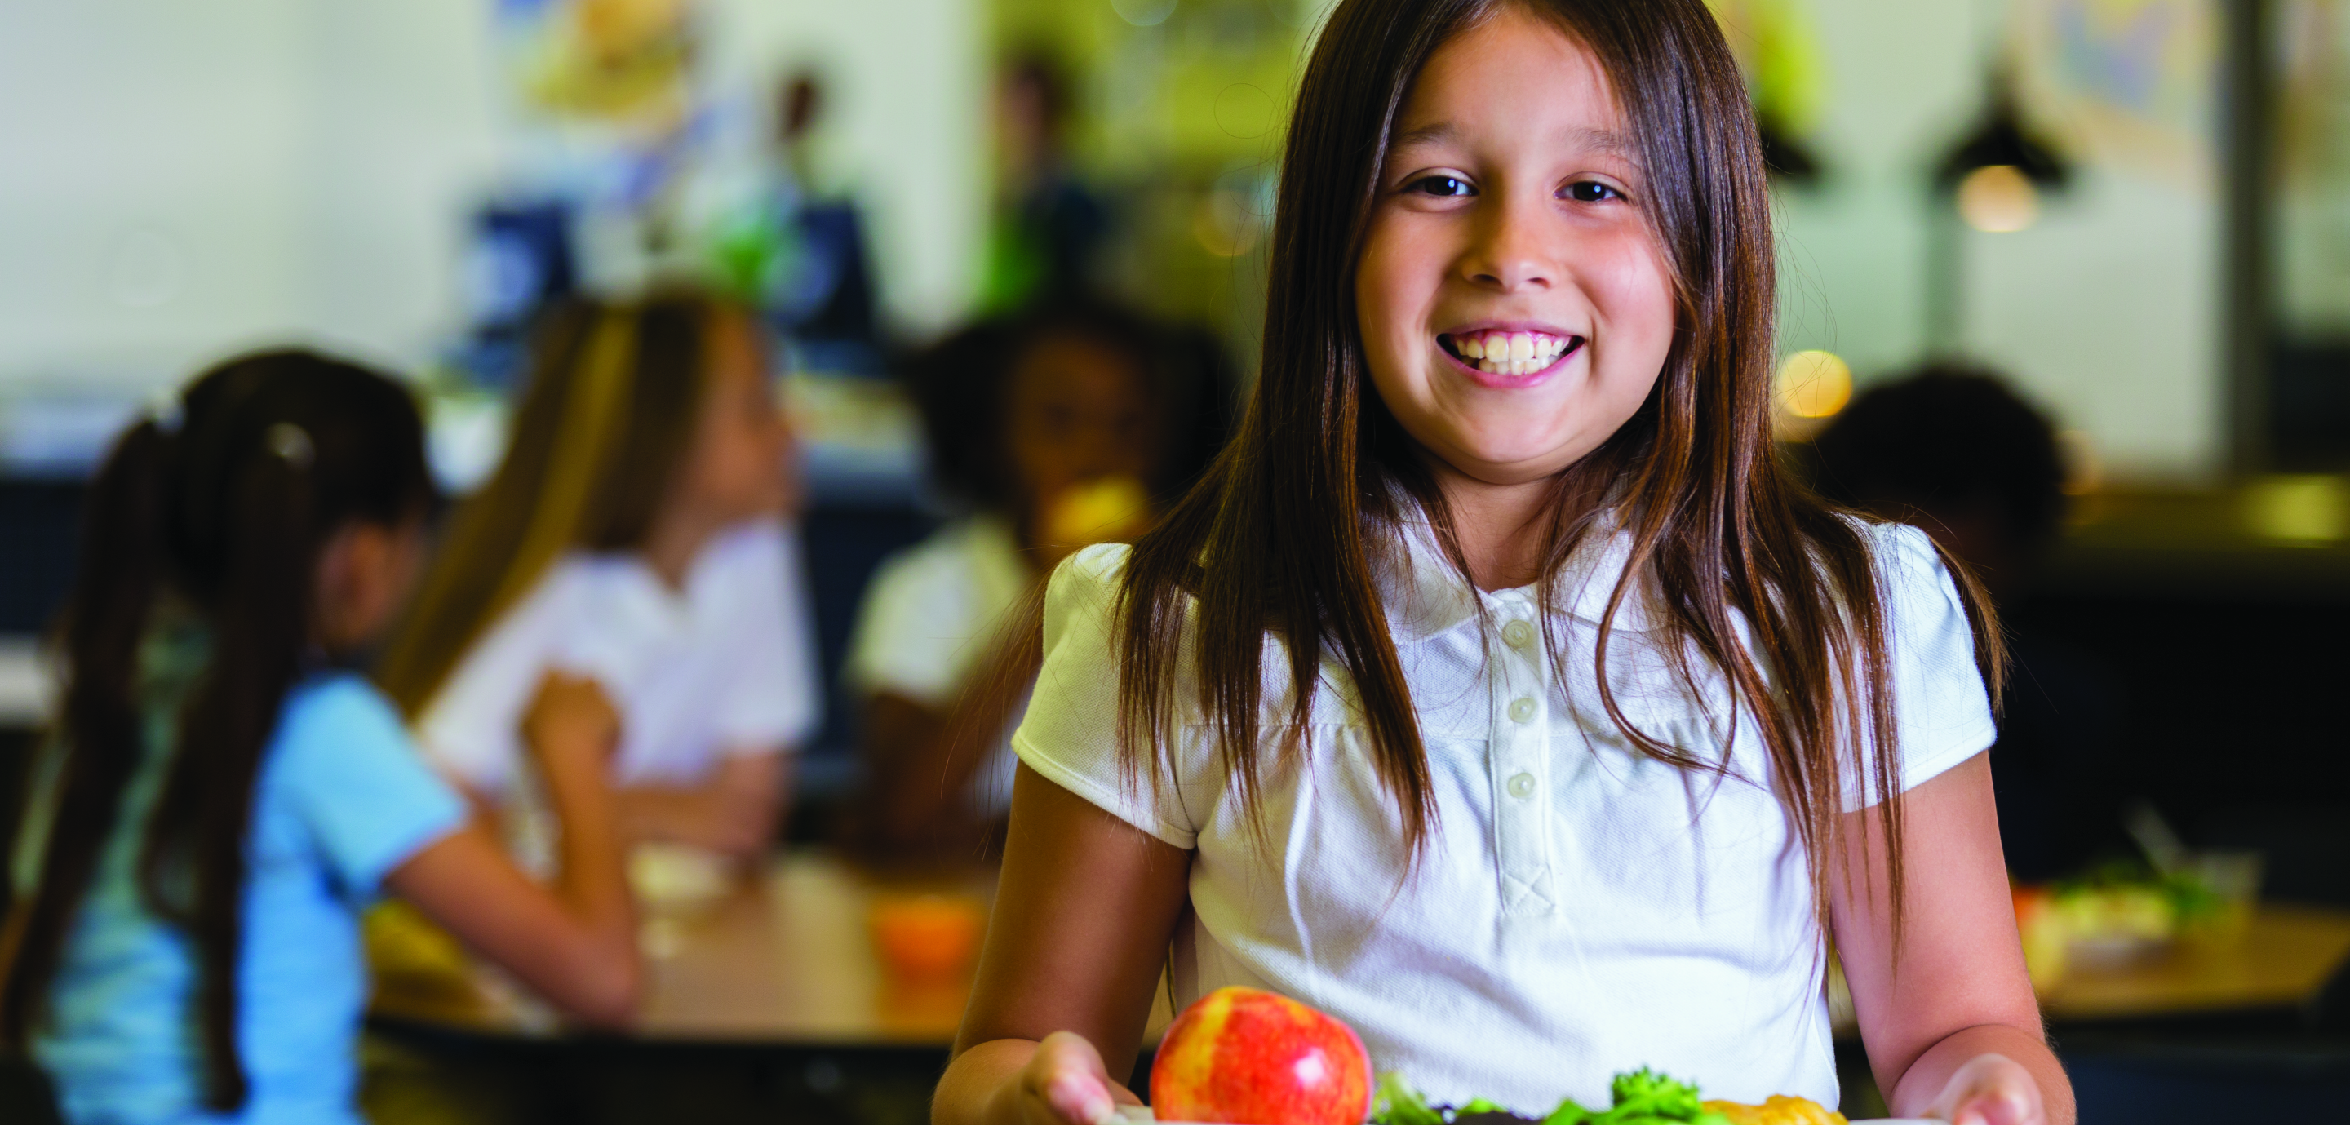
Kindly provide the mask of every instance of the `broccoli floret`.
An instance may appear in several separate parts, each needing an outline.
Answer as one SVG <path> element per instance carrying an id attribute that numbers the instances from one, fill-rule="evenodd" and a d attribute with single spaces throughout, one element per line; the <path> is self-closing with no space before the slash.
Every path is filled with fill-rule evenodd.
<path id="1" fill-rule="evenodd" d="M 1562 1101 L 1560 1105 L 1544 1118 L 1542 1125 L 1587 1125 L 1596 1119 L 1592 1111 L 1585 1109 L 1570 1097 Z"/>
<path id="2" fill-rule="evenodd" d="M 1373 1102 L 1371 1120 L 1377 1125 L 1446 1125 L 1443 1116 L 1429 1104 L 1420 1092 L 1406 1084 L 1399 1072 L 1390 1072 L 1381 1076 Z"/>
<path id="3" fill-rule="evenodd" d="M 1692 1123 L 1703 1113 L 1697 1088 L 1646 1068 L 1616 1075 L 1610 1087 L 1614 1102 L 1608 1112 L 1592 1117 L 1592 1125 L 1648 1125 L 1652 1123 Z"/>

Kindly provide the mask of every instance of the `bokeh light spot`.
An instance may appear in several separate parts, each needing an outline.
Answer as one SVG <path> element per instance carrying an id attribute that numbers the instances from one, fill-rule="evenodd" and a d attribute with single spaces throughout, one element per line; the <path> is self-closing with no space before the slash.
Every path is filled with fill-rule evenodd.
<path id="1" fill-rule="evenodd" d="M 2014 233 L 2030 227 L 2036 220 L 2039 210 L 2039 191 L 2023 172 L 2011 165 L 1992 165 L 1974 170 L 1960 182 L 1957 192 L 1957 205 L 1962 219 L 1971 227 L 1987 233 Z"/>
<path id="2" fill-rule="evenodd" d="M 1827 418 L 1842 410 L 1849 401 L 1852 393 L 1852 375 L 1848 364 L 1839 356 L 1823 350 L 1805 350 L 1793 354 L 1784 361 L 1777 374 L 1776 389 L 1782 406 L 1788 413 L 1800 418 L 1815 419 Z"/>

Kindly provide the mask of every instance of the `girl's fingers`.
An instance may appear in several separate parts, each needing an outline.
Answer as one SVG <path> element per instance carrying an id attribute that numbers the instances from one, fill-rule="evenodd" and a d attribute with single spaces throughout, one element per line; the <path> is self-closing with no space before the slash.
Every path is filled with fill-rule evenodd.
<path id="1" fill-rule="evenodd" d="M 1027 1084 L 1032 1095 L 1048 1109 L 1051 1117 L 1069 1125 L 1106 1125 L 1117 1120 L 1116 1104 L 1105 1067 L 1093 1045 L 1078 1035 L 1059 1031 L 1044 1039 L 1026 1069 Z"/>
<path id="2" fill-rule="evenodd" d="M 2003 1087 L 1979 1091 L 1961 1102 L 1954 1119 L 1954 1125 L 2043 1125 L 2042 1119 L 2031 1099 L 2022 1091 Z"/>
<path id="3" fill-rule="evenodd" d="M 1954 1073 L 1941 1099 L 1937 1099 L 1937 1116 L 1945 1116 L 1955 1125 L 2045 1125 L 2045 1115 L 2037 1086 L 2029 1072 L 2019 1064 L 1999 1055 L 1986 1055 L 1971 1060 Z"/>

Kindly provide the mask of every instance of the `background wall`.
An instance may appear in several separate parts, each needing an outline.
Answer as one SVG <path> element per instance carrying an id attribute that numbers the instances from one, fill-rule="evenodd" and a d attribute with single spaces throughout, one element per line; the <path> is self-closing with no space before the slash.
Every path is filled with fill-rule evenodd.
<path id="1" fill-rule="evenodd" d="M 2081 431 L 2109 474 L 2139 478 L 2198 478 L 2217 473 L 2225 461 L 2220 325 L 2218 210 L 2208 143 L 2159 158 L 2107 145 L 2044 116 L 2040 123 L 2064 143 L 2079 173 L 2070 191 L 2047 199 L 2039 223 L 2019 233 L 1965 233 L 1965 350 L 2000 366 L 2067 427 Z M 1821 188 L 1781 192 L 1784 336 L 1788 349 L 1825 348 L 1847 357 L 1864 385 L 1925 353 L 1926 172 L 1980 112 L 1992 49 L 2024 15 L 2093 19 L 2156 5 L 2101 4 L 2085 0 L 1959 3 L 1885 3 L 1880 0 L 1808 0 L 1798 6 L 1819 38 L 1826 91 L 1813 145 L 1831 170 Z"/>
<path id="2" fill-rule="evenodd" d="M 501 108 L 489 0 L 16 0 L 0 6 L 0 388 L 161 386 L 233 348 L 286 338 L 319 341 L 409 366 L 423 363 L 460 323 L 464 223 L 474 201 L 502 181 Z M 887 309 L 917 331 L 949 324 L 969 300 L 985 218 L 984 66 L 974 0 L 719 0 L 708 5 L 710 75 L 763 114 L 768 71 L 792 60 L 821 59 L 831 80 L 839 178 L 866 196 Z"/>
<path id="3" fill-rule="evenodd" d="M 17 0 L 0 6 L 0 389 L 42 383 L 164 385 L 234 346 L 289 337 L 320 340 L 414 366 L 457 326 L 464 214 L 500 177 L 499 99 L 487 0 Z M 1208 68 L 1234 0 L 1183 0 L 1148 51 L 1104 0 L 710 0 L 709 73 L 764 111 L 765 83 L 791 63 L 820 60 L 833 88 L 831 175 L 867 200 L 886 307 L 894 322 L 920 333 L 952 324 L 972 295 L 988 208 L 987 61 L 996 44 L 1044 27 L 1089 28 L 1086 55 L 1159 75 L 1164 105 L 1109 106 L 1090 149 L 1117 135 L 1119 112 L 1204 188 L 1271 146 L 1236 132 L 1228 108 L 1276 114 L 1289 98 L 1274 72 L 1294 51 L 1251 52 L 1221 79 Z M 2222 459 L 2215 199 L 2206 170 L 2154 169 L 2083 148 L 2080 181 L 2027 232 L 1966 236 L 1968 349 L 2004 366 L 2122 476 L 2193 477 L 2215 472 Z M 1811 140 L 1832 174 L 1819 188 L 1782 193 L 1787 346 L 1843 353 L 1866 383 L 1924 351 L 1924 170 L 1979 109 L 1986 59 L 2010 9 L 2106 11 L 2146 6 L 2113 0 L 1984 0 L 1978 3 L 1788 0 L 1816 36 L 1824 90 Z M 1189 269 L 1249 300 L 1246 255 Z M 1171 123 L 1193 122 L 1236 153 L 1192 155 Z M 1183 262 L 1147 272 L 1162 287 L 1182 288 Z M 1282 22 L 1310 25 L 1305 4 L 1270 8 Z M 1183 236 L 1194 225 L 1188 203 L 1161 222 Z M 1089 85 L 1113 103 L 1122 87 L 1114 73 Z"/>

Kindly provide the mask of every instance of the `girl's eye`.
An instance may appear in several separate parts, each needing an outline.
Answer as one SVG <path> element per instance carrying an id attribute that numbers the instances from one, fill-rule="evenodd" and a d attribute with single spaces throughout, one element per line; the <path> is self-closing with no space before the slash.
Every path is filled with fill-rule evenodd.
<path id="1" fill-rule="evenodd" d="M 1564 195 L 1573 201 L 1585 203 L 1597 203 L 1623 199 L 1622 193 L 1609 185 L 1595 181 L 1586 180 L 1572 183 L 1565 188 Z"/>
<path id="2" fill-rule="evenodd" d="M 1404 191 L 1441 197 L 1456 197 L 1469 195 L 1473 190 L 1468 183 L 1458 177 L 1442 174 L 1433 174 L 1413 181 L 1405 186 Z"/>

